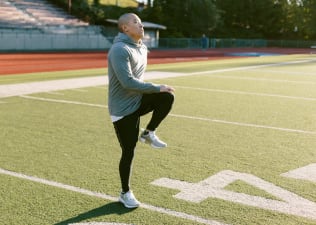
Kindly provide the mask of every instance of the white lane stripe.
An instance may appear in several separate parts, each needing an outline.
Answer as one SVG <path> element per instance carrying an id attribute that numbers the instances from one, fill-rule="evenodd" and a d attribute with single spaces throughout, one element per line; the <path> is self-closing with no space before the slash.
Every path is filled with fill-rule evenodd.
<path id="1" fill-rule="evenodd" d="M 99 198 L 111 201 L 118 201 L 118 198 L 105 194 L 88 190 L 82 188 L 69 185 L 36 177 L 27 175 L 6 170 L 0 168 L 0 174 L 2 174 L 11 176 L 27 180 L 34 182 L 43 184 L 63 189 L 90 196 Z M 214 220 L 210 220 L 196 216 L 181 212 L 179 212 L 169 209 L 155 206 L 143 203 L 141 205 L 142 208 L 150 210 L 156 212 L 183 219 L 189 220 L 200 223 L 204 224 L 215 225 L 228 225 Z"/>
<path id="2" fill-rule="evenodd" d="M 287 65 L 297 64 L 301 63 L 314 62 L 315 60 L 309 59 L 311 60 L 303 60 L 291 61 L 287 62 L 275 63 L 259 65 L 248 66 L 240 67 L 236 67 L 224 69 L 215 70 L 205 71 L 196 72 L 190 73 L 190 75 L 205 74 L 212 74 L 222 72 L 227 72 L 243 70 L 249 70 L 262 68 L 269 67 Z"/>
<path id="3" fill-rule="evenodd" d="M 289 75 L 287 74 L 294 75 L 298 75 L 300 76 L 304 75 L 311 76 L 315 76 L 316 74 L 314 73 L 308 72 L 294 71 L 276 70 L 260 70 L 254 69 L 250 71 L 254 71 L 262 73 L 273 73 L 284 74 Z"/>
<path id="4" fill-rule="evenodd" d="M 45 93 L 53 95 L 59 95 L 63 96 L 65 94 L 63 93 L 51 91 L 49 92 L 45 92 Z"/>
<path id="5" fill-rule="evenodd" d="M 299 179 L 308 181 L 316 183 L 316 163 L 314 163 L 303 167 L 289 171 L 285 173 L 284 173 L 280 175 L 286 177 L 290 178 Z"/>
<path id="6" fill-rule="evenodd" d="M 276 130 L 281 131 L 291 132 L 296 133 L 300 133 L 316 135 L 316 132 L 312 131 L 308 131 L 295 129 L 283 128 L 270 126 L 253 124 L 244 123 L 227 121 L 223 120 L 214 119 L 201 117 L 190 116 L 174 114 L 168 114 L 171 116 L 181 118 L 197 120 L 212 122 L 217 123 L 221 123 L 225 124 L 241 126 L 246 127 L 250 127 L 259 128 Z"/>
<path id="7" fill-rule="evenodd" d="M 52 91 L 69 90 L 67 89 L 82 88 L 89 87 L 93 86 L 106 85 L 108 80 L 107 80 L 106 76 L 97 76 L 93 77 L 73 78 L 59 80 L 44 81 L 34 82 L 22 83 L 16 84 L 0 85 L 0 98 L 31 94 L 35 93 L 39 93 Z"/>
<path id="8" fill-rule="evenodd" d="M 52 91 L 64 90 L 78 88 L 90 87 L 104 85 L 108 85 L 108 80 L 106 76 L 96 76 L 94 77 L 72 78 L 61 80 L 44 81 L 24 83 L 16 84 L 0 85 L 0 98 L 31 94 Z M 203 74 L 208 75 L 225 72 L 243 70 L 257 69 L 260 68 L 277 66 L 284 65 L 302 63 L 316 61 L 314 60 L 303 60 L 299 61 L 294 61 L 279 63 L 266 64 L 262 65 L 246 66 L 237 67 L 225 69 L 221 69 L 208 71 L 204 71 L 191 73 L 184 73 L 164 72 L 150 71 L 145 74 L 146 79 L 163 79 L 173 77 L 180 77 L 196 75 L 198 74 L 203 75 Z"/>
<path id="9" fill-rule="evenodd" d="M 107 86 L 94 86 L 93 88 L 97 89 L 101 89 L 104 90 L 108 89 Z"/>
<path id="10" fill-rule="evenodd" d="M 268 97 L 272 97 L 283 98 L 299 100 L 314 101 L 316 101 L 316 98 L 308 98 L 304 97 L 290 96 L 273 94 L 259 93 L 252 92 L 236 91 L 230 90 L 214 89 L 202 88 L 183 86 L 174 86 L 172 87 L 179 88 L 195 90 L 205 91 L 212 92 L 216 92 L 232 94 L 250 95 Z"/>
<path id="11" fill-rule="evenodd" d="M 103 108 L 108 108 L 107 106 L 98 104 L 94 104 L 81 102 L 73 101 L 63 100 L 55 99 L 45 98 L 29 96 L 25 95 L 20 95 L 22 96 L 18 96 L 20 97 L 28 99 L 43 101 L 50 102 L 60 103 L 71 104 L 80 105 L 96 107 Z"/>
<path id="12" fill-rule="evenodd" d="M 312 131 L 308 131 L 295 129 L 283 128 L 270 126 L 253 124 L 244 123 L 221 120 L 209 118 L 190 116 L 173 114 L 169 114 L 169 116 L 188 119 L 196 120 L 209 121 L 207 122 L 219 123 L 248 127 L 260 128 L 276 130 L 281 131 L 298 133 L 311 134 L 315 136 L 316 132 Z M 70 104 L 83 105 L 102 108 L 108 108 L 108 107 L 104 105 L 85 103 L 81 102 L 71 101 L 52 99 L 43 98 L 28 96 L 21 96 L 19 97 L 35 100 L 60 103 Z"/>
<path id="13" fill-rule="evenodd" d="M 236 76 L 222 75 L 215 75 L 209 74 L 208 77 L 214 78 L 225 79 L 242 80 L 259 81 L 267 82 L 282 83 L 287 83 L 302 84 L 315 85 L 316 83 L 316 82 L 310 81 L 296 81 L 286 80 L 274 79 L 260 78 L 248 77 L 244 76 L 240 77 Z"/>
<path id="14" fill-rule="evenodd" d="M 82 89 L 69 89 L 70 91 L 81 92 L 88 92 L 88 90 Z"/>

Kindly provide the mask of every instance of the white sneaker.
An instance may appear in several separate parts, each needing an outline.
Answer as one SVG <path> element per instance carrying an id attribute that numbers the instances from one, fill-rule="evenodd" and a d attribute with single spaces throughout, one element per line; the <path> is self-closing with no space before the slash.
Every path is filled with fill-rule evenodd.
<path id="1" fill-rule="evenodd" d="M 157 148 L 163 148 L 167 147 L 167 144 L 159 139 L 158 136 L 156 136 L 154 131 L 150 131 L 146 134 L 145 135 L 145 131 L 143 131 L 140 136 L 139 140 L 144 143 L 150 144 L 152 147 Z"/>
<path id="2" fill-rule="evenodd" d="M 136 199 L 132 191 L 131 190 L 123 194 L 122 192 L 119 197 L 119 201 L 127 208 L 136 208 L 140 206 L 140 202 Z"/>

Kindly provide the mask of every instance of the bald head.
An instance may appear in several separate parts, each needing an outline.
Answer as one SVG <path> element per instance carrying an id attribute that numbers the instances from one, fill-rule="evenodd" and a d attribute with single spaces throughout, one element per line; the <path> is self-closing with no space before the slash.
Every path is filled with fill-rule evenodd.
<path id="1" fill-rule="evenodd" d="M 137 18 L 137 15 L 133 13 L 128 13 L 121 15 L 118 20 L 118 28 L 120 32 L 124 32 L 123 26 L 128 24 L 134 17 L 135 19 L 135 15 Z"/>
<path id="2" fill-rule="evenodd" d="M 144 36 L 144 27 L 140 19 L 136 14 L 132 13 L 128 13 L 121 15 L 118 21 L 118 27 L 120 32 L 123 33 L 124 33 L 134 40 L 136 42 L 140 42 L 140 41 Z"/>

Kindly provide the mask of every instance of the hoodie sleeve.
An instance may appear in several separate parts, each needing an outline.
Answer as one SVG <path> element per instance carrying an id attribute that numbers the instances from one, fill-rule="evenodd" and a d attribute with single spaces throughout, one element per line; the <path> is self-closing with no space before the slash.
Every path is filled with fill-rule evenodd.
<path id="1" fill-rule="evenodd" d="M 147 62 L 147 48 L 128 48 L 118 45 L 111 50 L 111 56 L 109 62 L 112 66 L 113 71 L 117 79 L 123 88 L 125 89 L 142 93 L 154 93 L 160 91 L 160 86 L 152 83 L 143 81 L 143 75 L 145 71 Z"/>

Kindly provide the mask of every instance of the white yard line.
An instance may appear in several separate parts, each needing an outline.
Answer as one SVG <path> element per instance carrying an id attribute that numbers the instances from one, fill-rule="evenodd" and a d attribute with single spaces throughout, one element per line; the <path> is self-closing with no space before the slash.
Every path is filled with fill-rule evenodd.
<path id="1" fill-rule="evenodd" d="M 21 95 L 20 97 L 28 99 L 43 101 L 48 102 L 62 103 L 67 104 L 81 105 L 88 106 L 96 107 L 101 108 L 109 108 L 106 105 L 94 104 L 87 103 L 75 101 L 63 100 L 55 99 L 45 98 L 30 96 L 25 95 Z"/>
<path id="2" fill-rule="evenodd" d="M 45 92 L 45 93 L 53 95 L 59 95 L 63 96 L 65 94 L 63 93 L 51 91 L 49 92 Z"/>
<path id="3" fill-rule="evenodd" d="M 87 87 L 99 86 L 108 84 L 107 76 L 94 76 L 96 77 L 72 78 L 61 80 L 45 81 L 37 82 L 33 82 L 18 84 L 0 85 L 0 98 L 31 94 L 36 93 L 55 91 Z M 267 67 L 277 66 L 302 63 L 316 61 L 311 59 L 306 60 L 294 61 L 288 62 L 276 63 L 261 65 L 239 67 L 207 71 L 198 72 L 190 73 L 180 73 L 160 72 L 150 71 L 145 74 L 146 79 L 160 79 L 173 77 L 198 75 L 207 74 L 213 74 L 232 71 L 245 70 L 262 68 Z"/>
<path id="4" fill-rule="evenodd" d="M 308 131 L 296 129 L 285 128 L 270 126 L 254 124 L 245 123 L 229 121 L 215 119 L 202 117 L 191 116 L 175 114 L 169 114 L 169 116 L 186 119 L 198 120 L 211 122 L 215 123 L 219 123 L 233 125 L 238 126 L 249 127 L 267 129 L 275 130 L 294 133 L 300 133 L 307 134 L 316 135 L 316 131 Z M 86 103 L 82 102 L 72 101 L 53 99 L 45 98 L 29 96 L 21 96 L 19 97 L 35 100 L 50 102 L 62 103 L 69 104 L 82 105 L 95 107 L 102 108 L 107 108 L 107 106 L 103 105 Z"/>
<path id="5" fill-rule="evenodd" d="M 68 89 L 71 91 L 80 92 L 85 93 L 89 91 L 84 89 L 79 89 L 75 88 L 77 89 Z"/>
<path id="6" fill-rule="evenodd" d="M 107 84 L 107 76 L 97 76 L 95 77 L 76 78 L 60 80 L 47 81 L 35 82 L 16 84 L 4 85 L 0 85 L 0 98 L 16 96 L 23 95 L 38 93 L 56 91 L 71 89 L 103 85 Z"/>
<path id="7" fill-rule="evenodd" d="M 243 70 L 249 70 L 263 68 L 268 67 L 279 66 L 297 64 L 311 62 L 315 62 L 316 60 L 316 59 L 308 59 L 306 60 L 301 60 L 286 62 L 275 63 L 269 64 L 258 65 L 250 66 L 238 67 L 223 69 L 217 70 L 205 71 L 190 73 L 190 75 L 207 74 L 212 74 L 222 72 L 227 72 Z"/>
<path id="8" fill-rule="evenodd" d="M 239 76 L 221 75 L 223 76 L 217 75 L 211 75 L 209 74 L 208 76 L 213 78 L 226 79 L 244 80 L 257 81 L 269 82 L 276 83 L 287 83 L 302 84 L 315 85 L 316 83 L 316 82 L 310 81 L 295 81 L 291 80 L 277 79 L 275 79 L 259 78 L 243 76 Z"/>
<path id="9" fill-rule="evenodd" d="M 11 176 L 26 180 L 55 187 L 74 192 L 94 197 L 104 199 L 110 201 L 118 201 L 118 198 L 105 194 L 88 190 L 82 188 L 69 185 L 36 177 L 27 175 L 6 170 L 0 168 L 0 174 Z M 203 224 L 216 225 L 228 225 L 223 223 L 214 220 L 210 220 L 193 215 L 188 214 L 186 213 L 180 212 L 165 208 L 159 207 L 144 203 L 143 204 L 142 202 L 141 207 L 142 208 L 156 212 L 179 218 L 184 219 Z"/>
<path id="10" fill-rule="evenodd" d="M 286 74 L 302 76 L 303 75 L 312 76 L 316 76 L 316 73 L 309 72 L 293 71 L 277 70 L 263 70 L 253 69 L 252 71 L 260 72 L 264 72 L 264 73 L 268 72 L 271 73 Z"/>
<path id="11" fill-rule="evenodd" d="M 229 121 L 215 119 L 202 117 L 190 116 L 175 114 L 169 114 L 169 116 L 170 116 L 187 119 L 198 120 L 211 122 L 215 123 L 219 123 L 233 125 L 239 126 L 248 127 L 258 128 L 275 130 L 280 131 L 295 133 L 300 133 L 307 134 L 316 135 L 316 131 L 308 131 L 296 129 L 285 128 L 270 126 L 254 124 L 245 123 Z"/>
<path id="12" fill-rule="evenodd" d="M 312 101 L 316 101 L 316 98 L 299 97 L 295 96 L 280 95 L 274 94 L 259 93 L 253 92 L 248 92 L 240 91 L 228 90 L 216 89 L 202 88 L 183 86 L 173 86 L 176 88 L 188 89 L 195 90 L 211 92 L 215 92 L 231 94 L 249 95 L 265 97 L 269 97 L 284 98 L 297 100 Z"/>
<path id="13" fill-rule="evenodd" d="M 316 183 L 316 163 L 312 164 L 310 164 L 306 166 L 296 169 L 292 170 L 282 174 L 280 175 L 282 176 L 290 178 L 305 180 L 307 181 L 314 182 Z"/>

